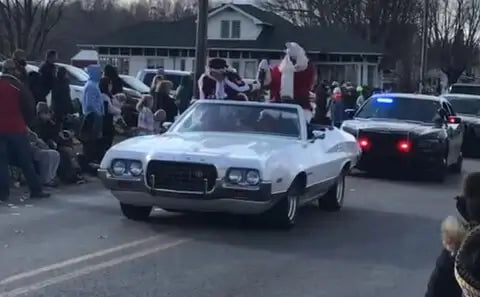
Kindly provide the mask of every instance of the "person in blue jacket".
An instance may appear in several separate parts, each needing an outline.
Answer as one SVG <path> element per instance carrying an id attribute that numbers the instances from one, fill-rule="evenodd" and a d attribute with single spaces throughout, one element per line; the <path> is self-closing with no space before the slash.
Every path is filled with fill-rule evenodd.
<path id="1" fill-rule="evenodd" d="M 101 150 L 99 150 L 97 143 L 102 137 L 103 123 L 103 118 L 105 114 L 104 105 L 99 86 L 99 82 L 102 76 L 102 70 L 100 65 L 91 65 L 87 67 L 87 72 L 89 76 L 89 79 L 85 85 L 82 103 L 82 109 L 84 117 L 79 137 L 83 145 L 83 153 L 85 161 L 80 163 L 88 163 L 92 167 L 96 167 L 92 164 L 98 164 L 101 160 Z"/>

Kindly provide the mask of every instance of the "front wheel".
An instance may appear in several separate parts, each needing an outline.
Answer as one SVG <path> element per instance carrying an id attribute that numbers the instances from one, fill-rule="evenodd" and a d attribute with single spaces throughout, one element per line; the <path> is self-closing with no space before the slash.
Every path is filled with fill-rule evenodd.
<path id="1" fill-rule="evenodd" d="M 287 193 L 286 197 L 279 201 L 272 209 L 268 211 L 267 215 L 273 225 L 280 228 L 284 229 L 288 229 L 295 226 L 298 209 L 298 204 L 300 196 L 301 189 L 298 183 L 293 183 L 289 189 Z"/>
<path id="2" fill-rule="evenodd" d="M 345 194 L 345 188 L 346 172 L 347 171 L 343 170 L 338 177 L 335 183 L 326 194 L 318 199 L 318 205 L 320 209 L 331 212 L 338 211 L 342 208 L 344 200 Z"/>
<path id="3" fill-rule="evenodd" d="M 122 212 L 125 217 L 131 220 L 138 221 L 144 221 L 148 219 L 153 208 L 152 206 L 136 206 L 128 204 L 120 203 L 121 209 Z"/>

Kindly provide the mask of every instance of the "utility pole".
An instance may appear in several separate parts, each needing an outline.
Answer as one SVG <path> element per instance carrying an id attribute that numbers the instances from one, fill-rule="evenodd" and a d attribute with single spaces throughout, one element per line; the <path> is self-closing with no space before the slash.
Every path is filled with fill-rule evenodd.
<path id="1" fill-rule="evenodd" d="M 198 0 L 197 28 L 196 35 L 196 46 L 195 57 L 194 90 L 194 94 L 197 94 L 197 83 L 199 78 L 205 71 L 206 62 L 207 54 L 207 29 L 208 7 L 208 0 Z"/>
<path id="2" fill-rule="evenodd" d="M 425 86 L 425 78 L 427 62 L 427 55 L 428 33 L 428 0 L 423 0 L 423 24 L 422 26 L 423 28 L 421 44 L 421 51 L 420 72 L 420 76 L 419 91 L 421 94 Z"/>

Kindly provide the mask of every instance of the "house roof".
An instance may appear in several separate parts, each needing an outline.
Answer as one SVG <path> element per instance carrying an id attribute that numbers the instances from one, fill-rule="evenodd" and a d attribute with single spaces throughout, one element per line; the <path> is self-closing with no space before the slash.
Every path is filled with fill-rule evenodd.
<path id="1" fill-rule="evenodd" d="M 250 4 L 225 4 L 224 6 L 211 10 L 210 14 L 214 13 L 220 9 L 225 9 L 229 6 L 234 6 L 235 10 L 240 10 L 254 19 L 260 21 L 264 28 L 256 40 L 208 40 L 208 47 L 215 49 L 235 49 L 281 51 L 285 48 L 285 43 L 293 41 L 303 46 L 307 52 L 334 53 L 349 53 L 376 54 L 381 55 L 383 51 L 380 47 L 373 45 L 359 37 L 338 29 L 330 27 L 298 27 L 282 17 L 274 13 Z M 97 46 L 121 46 L 144 47 L 195 48 L 196 30 L 196 17 L 189 17 L 178 21 L 169 22 L 147 21 L 121 29 L 92 43 Z"/>
<path id="2" fill-rule="evenodd" d="M 82 50 L 78 52 L 71 60 L 75 61 L 77 60 L 96 61 L 98 60 L 98 52 L 94 50 Z"/>

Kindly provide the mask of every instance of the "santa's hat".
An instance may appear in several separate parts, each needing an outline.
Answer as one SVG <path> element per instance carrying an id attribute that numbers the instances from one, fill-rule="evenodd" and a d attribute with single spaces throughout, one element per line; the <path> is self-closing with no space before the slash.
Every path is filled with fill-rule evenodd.
<path id="1" fill-rule="evenodd" d="M 296 60 L 296 64 L 303 65 L 308 65 L 308 58 L 305 51 L 298 43 L 294 42 L 290 42 L 286 43 L 286 51 L 285 51 L 288 56 L 295 59 Z"/>
<path id="2" fill-rule="evenodd" d="M 210 71 L 220 72 L 224 72 L 228 69 L 228 65 L 225 59 L 217 58 L 213 58 L 215 59 L 211 59 L 208 64 L 208 67 Z"/>

